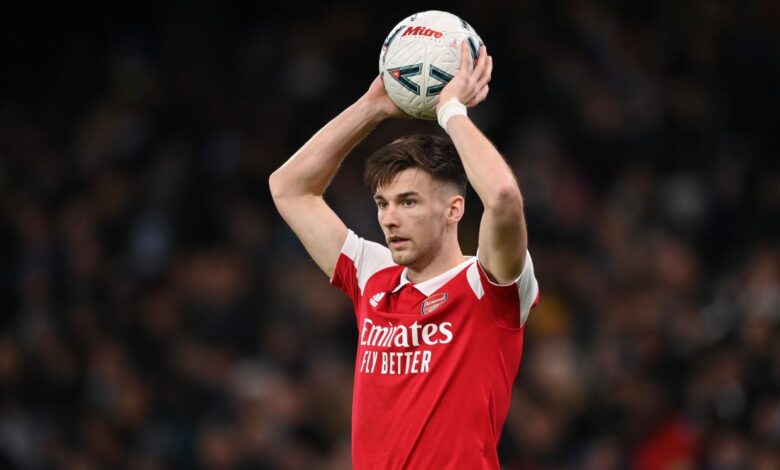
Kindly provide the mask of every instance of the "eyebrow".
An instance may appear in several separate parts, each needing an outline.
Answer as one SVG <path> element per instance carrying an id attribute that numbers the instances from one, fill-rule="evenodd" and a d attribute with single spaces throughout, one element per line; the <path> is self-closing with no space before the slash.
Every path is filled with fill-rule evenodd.
<path id="1" fill-rule="evenodd" d="M 402 193 L 396 195 L 395 199 L 402 199 L 407 198 L 411 196 L 420 196 L 420 194 L 416 191 L 410 191 Z M 376 200 L 386 200 L 383 196 L 376 194 L 374 196 L 375 201 Z"/>

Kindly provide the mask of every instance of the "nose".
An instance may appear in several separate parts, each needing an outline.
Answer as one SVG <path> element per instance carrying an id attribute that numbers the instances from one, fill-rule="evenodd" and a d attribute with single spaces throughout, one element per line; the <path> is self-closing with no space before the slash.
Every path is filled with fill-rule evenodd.
<path id="1" fill-rule="evenodd" d="M 393 204 L 389 204 L 384 210 L 380 211 L 379 218 L 380 223 L 383 227 L 388 228 L 393 228 L 398 226 L 398 220 L 395 209 Z"/>

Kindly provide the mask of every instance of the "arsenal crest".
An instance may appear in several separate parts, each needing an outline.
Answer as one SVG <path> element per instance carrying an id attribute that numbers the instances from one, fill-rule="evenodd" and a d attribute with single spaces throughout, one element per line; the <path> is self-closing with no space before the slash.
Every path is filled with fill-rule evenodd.
<path id="1" fill-rule="evenodd" d="M 443 305 L 446 301 L 448 297 L 447 293 L 437 293 L 427 298 L 422 304 L 421 308 L 421 312 L 423 315 L 427 315 L 435 311 Z"/>

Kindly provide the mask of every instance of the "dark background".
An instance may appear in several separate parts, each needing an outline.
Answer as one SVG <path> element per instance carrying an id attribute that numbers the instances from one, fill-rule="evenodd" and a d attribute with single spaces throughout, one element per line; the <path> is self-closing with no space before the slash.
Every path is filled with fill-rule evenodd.
<path id="1" fill-rule="evenodd" d="M 780 171 L 778 163 L 780 102 L 780 4 L 773 1 L 556 1 L 463 2 L 433 5 L 347 2 L 318 5 L 205 2 L 4 5 L 0 27 L 0 468 L 348 468 L 351 393 L 356 331 L 349 301 L 329 285 L 272 207 L 267 177 L 315 131 L 363 93 L 376 74 L 380 44 L 392 27 L 410 13 L 438 7 L 462 16 L 479 32 L 495 62 L 490 97 L 470 114 L 515 168 L 525 196 L 530 242 L 543 297 L 527 323 L 525 354 L 499 451 L 505 469 L 705 468 L 709 469 L 780 468 Z M 349 157 L 326 196 L 348 225 L 363 236 L 380 240 L 371 198 L 361 182 L 362 161 L 373 149 L 409 131 L 442 133 L 433 122 L 386 122 Z M 463 251 L 474 252 L 480 205 L 472 191 L 461 230 Z"/>

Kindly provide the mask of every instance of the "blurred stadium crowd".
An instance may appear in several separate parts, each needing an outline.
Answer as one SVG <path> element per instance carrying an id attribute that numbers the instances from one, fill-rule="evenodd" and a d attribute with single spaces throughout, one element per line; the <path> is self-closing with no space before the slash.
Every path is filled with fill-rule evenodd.
<path id="1" fill-rule="evenodd" d="M 59 23 L 56 14 L 35 29 L 10 24 L 0 94 L 0 457 L 1 468 L 200 468 L 349 469 L 350 412 L 356 331 L 349 301 L 328 284 L 272 207 L 267 176 L 324 123 L 362 94 L 375 74 L 379 47 L 389 29 L 416 7 L 337 3 L 313 7 L 179 2 L 137 11 L 124 6 L 98 23 Z M 530 244 L 543 294 L 527 325 L 525 353 L 499 452 L 506 469 L 576 468 L 581 469 L 780 469 L 780 5 L 770 0 L 742 1 L 625 2 L 560 0 L 460 3 L 447 9 L 466 18 L 481 35 L 496 62 L 490 97 L 471 114 L 516 169 L 526 200 Z M 406 132 L 441 132 L 433 122 L 385 122 L 345 163 L 327 197 L 350 227 L 369 239 L 381 240 L 370 196 L 361 182 L 362 161 L 373 149 Z M 480 205 L 471 192 L 461 238 L 465 252 L 474 253 Z"/>

